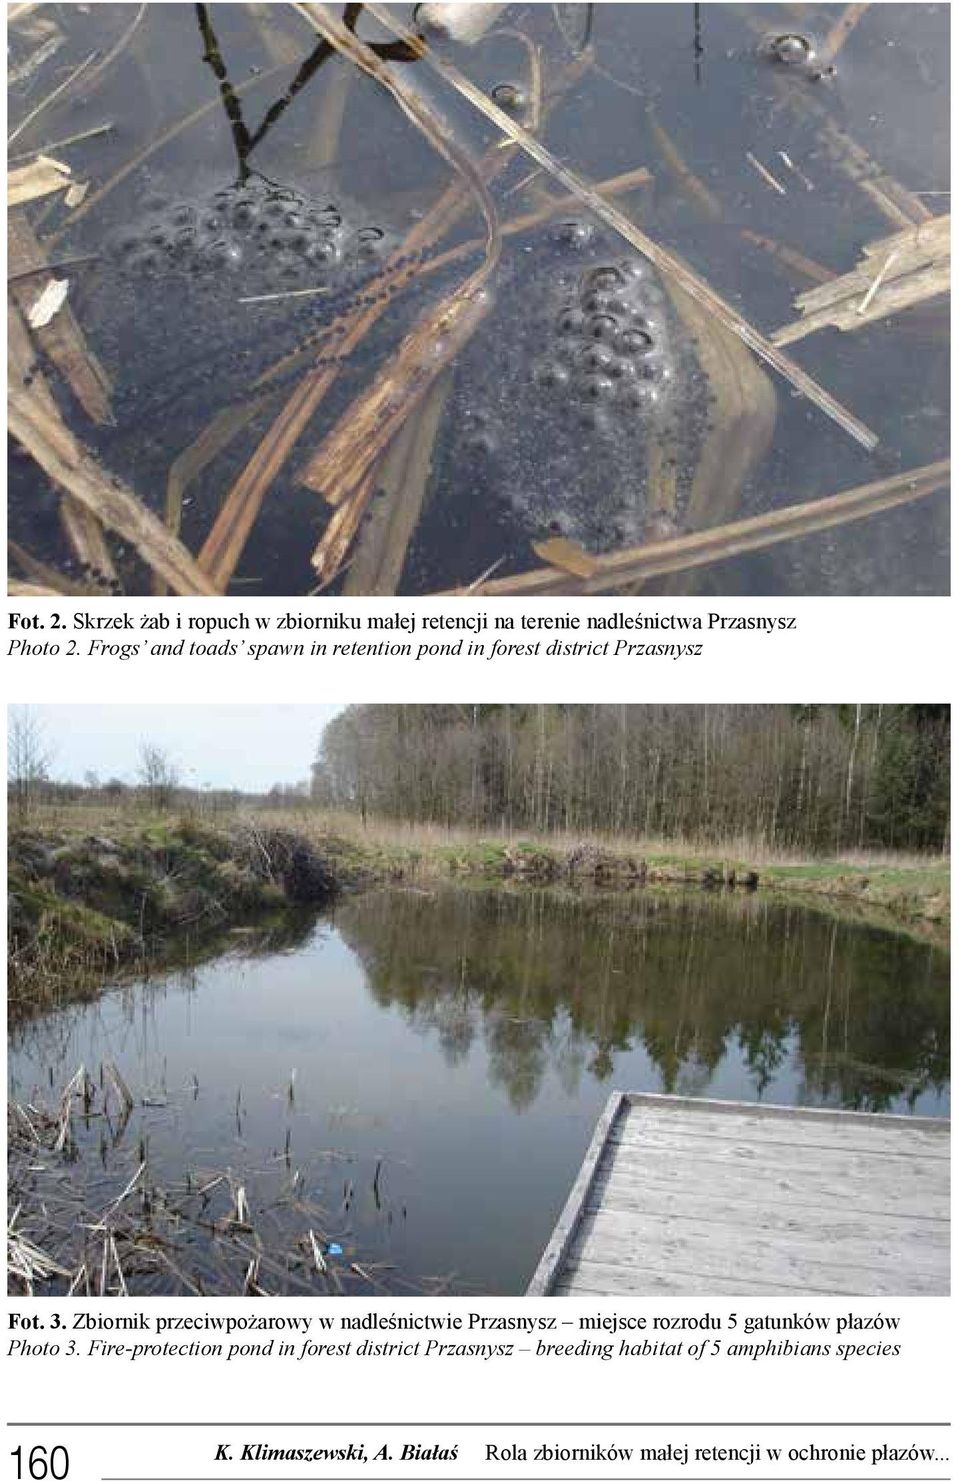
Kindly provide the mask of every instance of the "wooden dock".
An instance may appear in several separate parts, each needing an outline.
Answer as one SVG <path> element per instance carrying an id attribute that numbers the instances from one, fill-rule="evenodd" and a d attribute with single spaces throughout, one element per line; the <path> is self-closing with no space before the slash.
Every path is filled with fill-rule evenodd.
<path id="1" fill-rule="evenodd" d="M 616 1092 L 607 1103 L 574 1186 L 526 1294 L 568 1296 L 873 1296 L 940 1295 L 949 1294 L 949 1122 L 937 1119 L 762 1105 Z"/>

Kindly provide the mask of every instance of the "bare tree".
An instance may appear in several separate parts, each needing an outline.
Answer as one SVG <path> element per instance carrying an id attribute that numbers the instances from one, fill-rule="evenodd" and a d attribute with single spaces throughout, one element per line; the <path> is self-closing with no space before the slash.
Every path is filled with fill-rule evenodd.
<path id="1" fill-rule="evenodd" d="M 172 803 L 178 783 L 178 772 L 168 753 L 161 746 L 145 741 L 140 746 L 140 759 L 139 776 L 144 787 L 151 807 L 159 811 L 165 811 Z"/>
<path id="2" fill-rule="evenodd" d="M 48 778 L 53 752 L 47 742 L 43 726 L 33 711 L 26 707 L 10 710 L 8 737 L 8 781 L 11 805 L 19 821 L 25 821 L 35 805 L 42 785 Z"/>

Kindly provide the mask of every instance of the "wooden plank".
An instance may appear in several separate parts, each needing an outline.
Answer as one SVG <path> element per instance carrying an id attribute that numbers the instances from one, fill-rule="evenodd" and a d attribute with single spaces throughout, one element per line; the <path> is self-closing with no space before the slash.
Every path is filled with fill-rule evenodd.
<path id="1" fill-rule="evenodd" d="M 693 1218 L 701 1221 L 768 1230 L 803 1228 L 816 1231 L 822 1240 L 841 1240 L 861 1228 L 867 1219 L 877 1227 L 889 1227 L 891 1238 L 897 1238 L 897 1225 L 908 1227 L 912 1237 L 923 1243 L 932 1231 L 949 1230 L 949 1199 L 940 1200 L 937 1214 L 915 1214 L 916 1202 L 909 1213 L 893 1211 L 875 1195 L 872 1206 L 851 1207 L 845 1198 L 839 1212 L 836 1202 L 825 1203 L 782 1200 L 774 1189 L 765 1197 L 738 1198 L 724 1185 L 722 1192 L 690 1186 L 677 1189 L 653 1189 L 643 1175 L 597 1175 L 586 1204 L 585 1213 L 601 1208 L 624 1211 L 645 1210 L 680 1219 Z"/>
<path id="2" fill-rule="evenodd" d="M 632 1094 L 611 1097 L 550 1246 L 547 1276 L 530 1293 L 568 1295 L 721 1293 L 885 1296 L 943 1294 L 949 1292 L 949 1123 L 933 1119 Z"/>
<path id="3" fill-rule="evenodd" d="M 652 1167 L 649 1161 L 635 1163 L 607 1154 L 601 1159 L 591 1197 L 597 1197 L 609 1187 L 612 1195 L 634 1193 L 660 1205 L 675 1200 L 703 1198 L 709 1192 L 701 1165 L 690 1159 L 678 1164 L 670 1160 Z M 842 1195 L 844 1208 L 852 1213 L 867 1215 L 881 1212 L 892 1218 L 928 1218 L 932 1220 L 949 1217 L 949 1188 L 902 1180 L 884 1180 L 881 1194 L 876 1182 L 829 1189 L 831 1205 Z M 823 1208 L 823 1197 L 802 1177 L 786 1172 L 764 1188 L 760 1188 L 751 1168 L 724 1170 L 722 1185 L 724 1198 L 748 1208 L 763 1208 L 770 1204 L 786 1211 Z"/>
<path id="4" fill-rule="evenodd" d="M 620 1269 L 591 1263 L 565 1270 L 555 1285 L 553 1294 L 559 1297 L 601 1297 L 613 1295 L 687 1296 L 691 1294 L 688 1275 L 663 1272 L 647 1274 L 648 1289 L 638 1291 Z M 750 1297 L 777 1296 L 796 1298 L 797 1288 L 790 1286 L 763 1285 L 735 1276 L 717 1276 L 711 1280 L 709 1295 L 714 1296 L 733 1295 Z M 626 1341 L 640 1341 L 646 1333 L 622 1333 Z M 833 1291 L 820 1293 L 807 1289 L 804 1294 L 811 1296 L 818 1294 L 835 1295 Z"/>
<path id="5" fill-rule="evenodd" d="M 651 1111 L 680 1111 L 683 1119 L 690 1115 L 744 1116 L 753 1118 L 825 1125 L 856 1126 L 866 1121 L 873 1127 L 919 1128 L 950 1136 L 950 1122 L 944 1118 L 845 1110 L 830 1107 L 798 1106 L 761 1102 L 750 1103 L 702 1097 L 696 1098 L 650 1092 L 624 1092 L 624 1099 L 630 1108 L 643 1107 Z"/>
<path id="6" fill-rule="evenodd" d="M 577 1229 L 596 1169 L 611 1132 L 624 1106 L 623 1092 L 614 1092 L 609 1098 L 596 1126 L 583 1162 L 561 1214 L 526 1292 L 530 1296 L 549 1295 L 558 1270 L 563 1266 Z"/>
<path id="7" fill-rule="evenodd" d="M 949 1162 L 949 1146 L 940 1138 L 931 1138 L 900 1149 L 898 1136 L 878 1131 L 877 1137 L 845 1138 L 820 1134 L 792 1140 L 787 1129 L 778 1126 L 776 1134 L 757 1135 L 745 1129 L 732 1135 L 723 1134 L 723 1127 L 712 1133 L 705 1124 L 701 1131 L 678 1127 L 675 1123 L 646 1121 L 629 1115 L 619 1125 L 612 1140 L 618 1145 L 670 1149 L 687 1155 L 692 1150 L 701 1151 L 714 1158 L 740 1157 L 782 1163 L 784 1149 L 804 1162 L 835 1158 L 841 1161 L 852 1159 L 892 1158 L 910 1163 Z"/>
<path id="8" fill-rule="evenodd" d="M 842 1197 L 845 1189 L 853 1185 L 864 1187 L 886 1185 L 887 1181 L 916 1190 L 928 1185 L 933 1176 L 936 1187 L 945 1188 L 949 1177 L 949 1164 L 941 1159 L 866 1158 L 860 1154 L 831 1153 L 814 1149 L 792 1150 L 786 1156 L 780 1148 L 750 1149 L 717 1141 L 708 1146 L 677 1137 L 657 1145 L 641 1142 L 630 1143 L 647 1164 L 659 1165 L 684 1162 L 692 1164 L 691 1173 L 715 1181 L 725 1179 L 729 1170 L 739 1167 L 751 1169 L 755 1188 L 760 1189 L 763 1179 L 773 1186 L 788 1172 L 803 1179 L 805 1186 L 817 1191 L 817 1196 Z"/>
<path id="9" fill-rule="evenodd" d="M 707 1280 L 696 1271 L 656 1269 L 638 1270 L 592 1262 L 571 1265 L 557 1283 L 556 1292 L 565 1296 L 594 1295 L 653 1297 L 667 1294 L 706 1297 L 729 1291 L 722 1275 L 716 1273 Z M 795 1284 L 785 1280 L 765 1281 L 751 1274 L 749 1278 L 736 1277 L 736 1287 L 741 1293 L 758 1297 L 778 1295 L 801 1298 L 889 1294 L 893 1296 L 939 1294 L 925 1291 L 908 1291 L 902 1283 L 887 1291 L 865 1292 L 853 1285 L 846 1291 L 833 1286 L 821 1287 L 807 1280 Z"/>
<path id="10" fill-rule="evenodd" d="M 740 1268 L 767 1280 L 781 1280 L 798 1272 L 822 1284 L 847 1283 L 851 1271 L 870 1280 L 875 1275 L 901 1275 L 905 1258 L 914 1277 L 926 1285 L 946 1280 L 949 1254 L 949 1229 L 935 1224 L 933 1238 L 922 1244 L 909 1227 L 900 1226 L 898 1239 L 890 1239 L 887 1226 L 879 1236 L 863 1223 L 854 1237 L 827 1241 L 803 1228 L 772 1231 L 720 1223 L 706 1224 L 693 1219 L 673 1219 L 635 1209 L 627 1211 L 604 1208 L 584 1215 L 569 1255 L 571 1264 L 580 1258 L 649 1269 L 655 1255 L 658 1268 L 684 1266 L 708 1275 Z"/>
<path id="11" fill-rule="evenodd" d="M 668 1258 L 659 1250 L 652 1249 L 647 1263 L 628 1264 L 618 1258 L 613 1260 L 598 1255 L 594 1261 L 587 1252 L 570 1260 L 564 1272 L 564 1279 L 575 1280 L 580 1270 L 597 1263 L 611 1276 L 608 1293 L 641 1296 L 657 1293 L 661 1277 L 684 1277 L 685 1295 L 705 1297 L 713 1295 L 717 1278 L 739 1265 L 758 1295 L 764 1294 L 772 1287 L 792 1290 L 794 1294 L 835 1296 L 881 1296 L 892 1297 L 949 1295 L 949 1283 L 945 1271 L 942 1278 L 917 1274 L 908 1263 L 890 1271 L 871 1270 L 855 1266 L 832 1265 L 828 1262 L 770 1262 L 761 1272 L 749 1267 L 728 1251 L 725 1266 L 717 1258 L 704 1268 L 692 1258 L 689 1264 L 675 1254 Z"/>

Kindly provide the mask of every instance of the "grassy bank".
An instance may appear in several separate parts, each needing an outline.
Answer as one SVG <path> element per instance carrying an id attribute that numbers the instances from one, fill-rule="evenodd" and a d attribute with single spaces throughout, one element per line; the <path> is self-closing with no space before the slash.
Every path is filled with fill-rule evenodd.
<path id="1" fill-rule="evenodd" d="M 214 818 L 150 816 L 138 811 L 72 808 L 12 826 L 9 843 L 10 1002 L 12 1011 L 32 1011 L 83 992 L 126 964 L 163 960 L 186 938 L 199 942 L 235 924 L 299 905 L 321 905 L 340 892 L 387 881 L 444 877 L 601 887 L 678 886 L 816 896 L 902 922 L 945 929 L 949 916 L 949 863 L 940 859 L 868 856 L 823 861 L 772 855 L 741 840 L 710 850 L 655 840 L 487 837 L 470 832 L 361 823 L 356 818 L 321 814 L 313 810 L 239 813 Z"/>
<path id="2" fill-rule="evenodd" d="M 103 976 L 132 963 L 166 959 L 187 940 L 200 943 L 242 920 L 260 919 L 295 906 L 321 906 L 340 890 L 363 881 L 354 857 L 341 858 L 333 840 L 321 845 L 285 826 L 237 818 L 225 827 L 188 818 L 98 817 L 96 831 L 89 829 L 90 819 L 54 820 L 11 828 L 8 846 L 8 993 L 12 1013 L 31 1011 L 96 989 Z"/>

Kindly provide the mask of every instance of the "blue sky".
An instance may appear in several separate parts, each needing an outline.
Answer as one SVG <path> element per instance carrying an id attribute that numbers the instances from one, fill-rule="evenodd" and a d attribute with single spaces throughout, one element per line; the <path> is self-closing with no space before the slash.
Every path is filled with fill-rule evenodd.
<path id="1" fill-rule="evenodd" d="M 145 740 L 163 747 L 177 767 L 184 784 L 261 791 L 276 783 L 291 784 L 307 779 L 321 733 L 329 720 L 343 707 L 338 705 L 118 705 L 28 705 L 42 728 L 45 748 L 51 753 L 50 774 L 58 780 L 82 780 L 87 771 L 95 772 L 101 781 L 115 776 L 125 781 L 137 780 L 140 746 Z"/>

